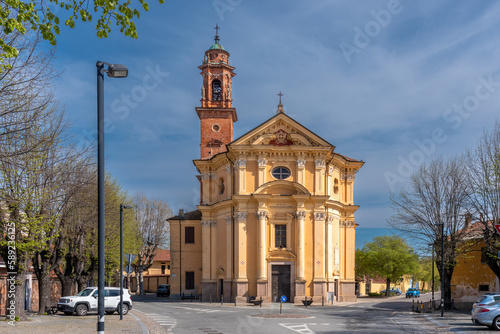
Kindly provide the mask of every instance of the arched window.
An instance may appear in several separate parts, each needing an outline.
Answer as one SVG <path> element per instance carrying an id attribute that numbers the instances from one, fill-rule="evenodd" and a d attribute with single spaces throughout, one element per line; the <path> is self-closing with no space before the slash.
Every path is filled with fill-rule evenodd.
<path id="1" fill-rule="evenodd" d="M 222 86 L 220 81 L 216 79 L 212 81 L 212 100 L 214 101 L 218 101 L 222 100 Z"/>

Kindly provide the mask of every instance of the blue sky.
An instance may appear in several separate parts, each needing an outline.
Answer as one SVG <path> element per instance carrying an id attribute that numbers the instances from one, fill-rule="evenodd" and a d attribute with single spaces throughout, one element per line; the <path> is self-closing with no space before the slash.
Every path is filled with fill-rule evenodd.
<path id="1" fill-rule="evenodd" d="M 360 228 L 383 228 L 391 214 L 388 194 L 407 184 L 409 173 L 423 163 L 441 155 L 448 157 L 473 147 L 484 129 L 490 129 L 497 116 L 500 103 L 500 20 L 500 4 L 493 1 L 346 1 L 266 1 L 226 0 L 192 1 L 168 0 L 162 6 L 151 0 L 149 12 L 143 13 L 137 23 L 139 40 L 123 37 L 116 28 L 107 40 L 97 38 L 92 24 L 77 23 L 76 29 L 63 29 L 58 41 L 56 67 L 61 70 L 56 93 L 72 121 L 77 138 L 84 141 L 96 133 L 96 61 L 125 64 L 130 71 L 127 79 L 105 79 L 105 104 L 107 121 L 106 148 L 106 167 L 129 192 L 143 191 L 150 197 L 167 201 L 174 211 L 194 209 L 199 197 L 195 170 L 192 160 L 199 157 L 199 121 L 194 108 L 200 105 L 201 78 L 198 68 L 205 52 L 213 42 L 215 24 L 221 25 L 220 42 L 230 53 L 230 60 L 237 74 L 233 81 L 233 97 L 239 120 L 235 125 L 235 139 L 275 114 L 279 90 L 284 93 L 283 102 L 286 113 L 334 145 L 338 153 L 367 162 L 355 178 L 355 203 L 360 206 L 355 218 Z"/>

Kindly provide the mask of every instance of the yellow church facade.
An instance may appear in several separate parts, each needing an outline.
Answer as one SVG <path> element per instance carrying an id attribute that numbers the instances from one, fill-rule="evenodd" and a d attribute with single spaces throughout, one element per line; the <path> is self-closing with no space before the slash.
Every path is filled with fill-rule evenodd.
<path id="1" fill-rule="evenodd" d="M 355 174 L 364 163 L 337 153 L 335 147 L 286 114 L 280 100 L 276 114 L 239 138 L 233 140 L 233 125 L 237 120 L 236 110 L 232 107 L 231 88 L 234 68 L 229 64 L 229 54 L 220 44 L 216 35 L 215 43 L 205 54 L 203 64 L 199 66 L 203 79 L 201 106 L 195 109 L 200 119 L 200 136 L 201 158 L 194 161 L 200 183 L 200 203 L 195 211 L 183 213 L 169 219 L 171 238 L 171 294 L 173 298 L 183 294 L 201 296 L 202 301 L 218 301 L 246 303 L 253 297 L 268 302 L 279 301 L 281 296 L 286 296 L 288 302 L 299 303 L 306 298 L 318 302 L 332 298 L 336 301 L 355 301 L 355 212 L 358 208 L 353 200 Z"/>

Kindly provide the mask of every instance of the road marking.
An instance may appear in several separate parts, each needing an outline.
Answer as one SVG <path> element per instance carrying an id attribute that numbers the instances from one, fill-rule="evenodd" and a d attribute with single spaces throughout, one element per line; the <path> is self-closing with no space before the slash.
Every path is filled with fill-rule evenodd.
<path id="1" fill-rule="evenodd" d="M 199 313 L 208 313 L 225 312 L 234 312 L 236 311 L 227 310 L 209 309 L 194 308 L 188 307 L 176 307 L 179 309 L 184 309 L 192 311 Z"/>
<path id="2" fill-rule="evenodd" d="M 308 328 L 307 324 L 299 324 L 301 325 L 293 324 L 287 324 L 282 323 L 278 324 L 280 325 L 295 332 L 303 334 L 315 334 L 315 332 Z"/>
<path id="3" fill-rule="evenodd" d="M 155 321 L 161 326 L 166 327 L 167 332 L 171 333 L 173 329 L 177 324 L 177 320 L 167 315 L 160 314 L 154 313 L 147 313 L 149 314 L 145 314 Z"/>

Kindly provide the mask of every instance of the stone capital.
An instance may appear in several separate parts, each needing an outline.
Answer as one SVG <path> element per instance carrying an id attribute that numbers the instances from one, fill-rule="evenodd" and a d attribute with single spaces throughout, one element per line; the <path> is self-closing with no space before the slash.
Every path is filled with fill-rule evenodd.
<path id="1" fill-rule="evenodd" d="M 235 166 L 238 167 L 246 167 L 246 164 L 247 160 L 243 158 L 242 158 L 235 160 Z"/>
<path id="2" fill-rule="evenodd" d="M 298 168 L 304 168 L 306 163 L 306 160 L 304 159 L 298 159 L 296 162 Z"/>
<path id="3" fill-rule="evenodd" d="M 324 168 L 326 167 L 325 160 L 321 159 L 316 159 L 315 162 L 316 168 Z"/>
<path id="4" fill-rule="evenodd" d="M 324 212 L 315 212 L 314 215 L 314 220 L 317 221 L 324 221 L 326 218 L 326 213 Z"/>
<path id="5" fill-rule="evenodd" d="M 225 219 L 227 225 L 231 224 L 232 222 L 232 217 L 230 216 L 226 216 Z"/>
<path id="6" fill-rule="evenodd" d="M 230 167 L 229 165 L 225 167 L 226 172 L 227 174 L 231 174 L 231 165 Z"/>
<path id="7" fill-rule="evenodd" d="M 202 227 L 211 227 L 212 225 L 213 220 L 202 220 L 201 223 Z"/>
<path id="8" fill-rule="evenodd" d="M 209 180 L 211 176 L 211 173 L 201 173 L 201 180 Z"/>
<path id="9" fill-rule="evenodd" d="M 298 220 L 304 220 L 306 215 L 306 212 L 304 211 L 297 211 L 295 215 Z"/>
<path id="10" fill-rule="evenodd" d="M 264 211 L 260 210 L 256 212 L 256 214 L 259 220 L 266 219 L 267 217 L 267 211 Z"/>
<path id="11" fill-rule="evenodd" d="M 246 212 L 236 212 L 234 216 L 234 219 L 237 221 L 246 220 L 247 218 L 248 213 Z"/>

